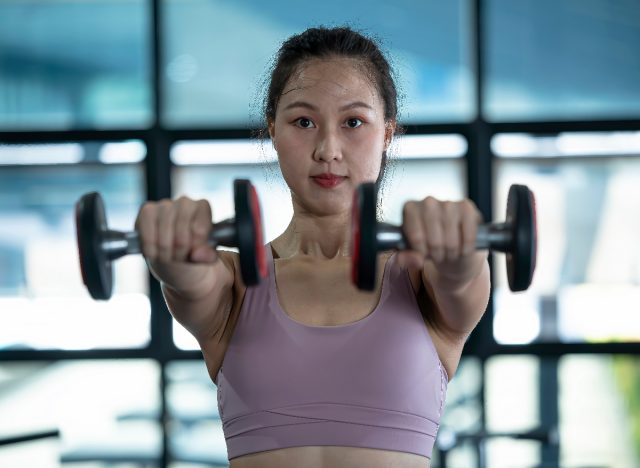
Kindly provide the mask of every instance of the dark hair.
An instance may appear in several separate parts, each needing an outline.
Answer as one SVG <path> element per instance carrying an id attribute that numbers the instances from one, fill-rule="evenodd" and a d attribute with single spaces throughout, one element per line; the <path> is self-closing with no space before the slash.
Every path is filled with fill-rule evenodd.
<path id="1" fill-rule="evenodd" d="M 383 101 L 385 121 L 396 121 L 398 111 L 397 92 L 390 65 L 375 41 L 347 27 L 326 28 L 322 27 L 314 27 L 291 37 L 284 42 L 276 55 L 271 73 L 267 94 L 264 100 L 264 112 L 267 122 L 274 120 L 279 99 L 290 77 L 298 70 L 301 65 L 309 60 L 318 58 L 343 57 L 356 59 L 362 64 L 376 87 Z M 384 151 L 377 183 L 379 184 L 383 178 L 387 164 L 387 155 Z"/>

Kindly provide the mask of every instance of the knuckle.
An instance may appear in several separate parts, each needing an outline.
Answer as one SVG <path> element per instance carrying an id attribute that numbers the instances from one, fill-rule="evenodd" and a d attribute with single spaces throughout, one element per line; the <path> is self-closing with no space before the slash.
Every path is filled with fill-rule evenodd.
<path id="1" fill-rule="evenodd" d="M 424 246 L 425 242 L 425 238 L 424 233 L 418 230 L 412 230 L 408 232 L 407 231 L 406 236 L 412 249 L 420 250 L 420 248 Z"/>
<path id="2" fill-rule="evenodd" d="M 403 214 L 405 217 L 408 216 L 412 216 L 415 214 L 418 203 L 414 201 L 408 201 L 404 203 L 403 208 Z"/>
<path id="3" fill-rule="evenodd" d="M 187 232 L 181 230 L 180 232 L 176 232 L 176 235 L 175 235 L 173 244 L 175 248 L 179 249 L 183 249 L 189 246 L 189 242 L 190 240 Z"/>
<path id="4" fill-rule="evenodd" d="M 192 225 L 191 230 L 194 236 L 198 238 L 202 238 L 207 236 L 210 227 L 210 223 L 207 222 L 201 219 L 196 219 Z"/>
<path id="5" fill-rule="evenodd" d="M 426 241 L 428 248 L 433 251 L 438 251 L 443 250 L 444 246 L 443 242 L 439 239 L 432 236 Z"/>
<path id="6" fill-rule="evenodd" d="M 173 206 L 174 202 L 170 199 L 165 198 L 158 201 L 157 204 L 161 209 L 169 209 Z"/>
<path id="7" fill-rule="evenodd" d="M 443 207 L 443 203 L 439 201 L 432 197 L 427 197 L 429 198 L 425 199 L 422 205 L 424 215 L 429 218 L 433 219 L 437 219 L 441 218 L 444 210 Z"/>
<path id="8" fill-rule="evenodd" d="M 156 208 L 155 203 L 151 202 L 145 202 L 139 210 L 137 218 L 135 223 L 136 227 L 145 227 L 146 221 L 154 217 L 156 212 Z"/>
<path id="9" fill-rule="evenodd" d="M 413 245 L 420 245 L 424 243 L 426 241 L 424 233 L 423 233 L 419 231 L 413 231 L 408 235 L 409 239 Z"/>
<path id="10" fill-rule="evenodd" d="M 165 252 L 172 250 L 173 243 L 172 239 L 168 236 L 160 236 L 156 243 L 158 250 Z"/>

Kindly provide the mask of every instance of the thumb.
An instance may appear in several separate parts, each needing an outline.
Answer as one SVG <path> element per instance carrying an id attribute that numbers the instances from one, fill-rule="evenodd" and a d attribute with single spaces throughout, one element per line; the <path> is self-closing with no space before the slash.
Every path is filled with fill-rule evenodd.
<path id="1" fill-rule="evenodd" d="M 195 263 L 214 263 L 217 259 L 217 254 L 215 250 L 210 247 L 206 245 L 201 246 L 193 248 L 190 255 L 190 260 Z"/>
<path id="2" fill-rule="evenodd" d="M 415 268 L 422 268 L 424 264 L 424 257 L 420 252 L 409 250 L 397 252 L 398 258 L 398 263 L 401 267 L 406 268 L 412 267 Z"/>

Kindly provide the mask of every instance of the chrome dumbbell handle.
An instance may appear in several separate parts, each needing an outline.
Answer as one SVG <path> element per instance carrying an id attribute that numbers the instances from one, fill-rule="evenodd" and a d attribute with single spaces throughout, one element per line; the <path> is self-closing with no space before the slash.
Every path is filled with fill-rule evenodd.
<path id="1" fill-rule="evenodd" d="M 110 260 L 114 260 L 126 255 L 141 253 L 139 232 L 135 231 L 126 232 L 113 230 L 106 230 L 103 235 L 101 247 Z M 235 243 L 235 219 L 230 219 L 212 225 L 208 240 L 208 244 L 214 248 L 219 245 L 227 245 Z"/>

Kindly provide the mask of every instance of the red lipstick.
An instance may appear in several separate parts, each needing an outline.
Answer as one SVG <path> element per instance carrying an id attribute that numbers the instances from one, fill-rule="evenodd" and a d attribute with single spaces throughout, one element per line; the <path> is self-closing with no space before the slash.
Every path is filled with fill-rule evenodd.
<path id="1" fill-rule="evenodd" d="M 340 184 L 346 177 L 333 174 L 329 173 L 324 173 L 311 177 L 316 183 L 324 188 L 333 188 Z"/>

